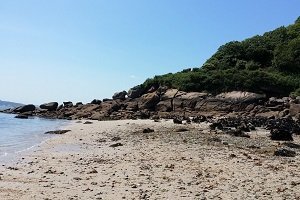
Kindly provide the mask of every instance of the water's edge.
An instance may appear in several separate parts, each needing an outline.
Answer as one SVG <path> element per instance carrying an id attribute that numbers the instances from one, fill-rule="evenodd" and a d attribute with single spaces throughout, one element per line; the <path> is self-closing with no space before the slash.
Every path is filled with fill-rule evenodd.
<path id="1" fill-rule="evenodd" d="M 59 137 L 59 135 L 44 135 L 45 131 L 50 131 L 63 129 L 72 123 L 72 121 L 62 120 L 54 120 L 35 117 L 30 119 L 14 119 L 23 121 L 18 121 L 18 126 L 22 126 L 23 123 L 26 128 L 24 129 L 27 133 L 21 136 L 26 138 L 30 142 L 28 146 L 25 140 L 25 145 L 20 143 L 20 147 L 12 147 L 12 151 L 10 148 L 10 152 L 5 151 L 5 148 L 9 148 L 9 145 L 5 144 L 2 145 L 3 148 L 0 157 L 0 163 L 3 165 L 11 164 L 15 163 L 19 160 L 25 155 L 27 155 L 36 150 L 47 141 L 55 137 Z M 10 115 L 8 117 L 10 121 L 15 115 Z M 4 123 L 2 118 L 2 124 L 0 124 L 0 128 L 2 128 Z M 10 128 L 5 127 L 3 132 L 3 128 L 2 130 L 2 135 L 5 130 Z M 27 129 L 30 128 L 31 124 L 33 126 L 32 129 Z M 30 138 L 30 134 L 32 134 L 32 138 Z M 5 142 L 2 137 L 2 142 Z M 24 130 L 19 130 L 21 132 Z M 15 136 L 18 137 L 18 135 Z M 19 141 L 18 140 L 17 145 Z M 1 148 L 1 142 L 0 145 Z"/>

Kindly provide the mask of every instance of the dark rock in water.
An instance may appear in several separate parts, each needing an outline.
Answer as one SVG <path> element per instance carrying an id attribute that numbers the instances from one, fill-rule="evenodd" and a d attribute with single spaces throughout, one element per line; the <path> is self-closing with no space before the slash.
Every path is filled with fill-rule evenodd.
<path id="1" fill-rule="evenodd" d="M 33 111 L 37 108 L 33 105 L 31 104 L 27 104 L 29 105 L 23 105 L 25 106 L 18 107 L 13 110 L 13 112 L 17 112 L 21 113 Z"/>
<path id="2" fill-rule="evenodd" d="M 134 99 L 134 98 L 138 98 L 139 97 L 143 94 L 144 90 L 142 87 L 143 86 L 138 85 L 140 86 L 136 86 L 130 89 L 129 90 L 127 94 L 128 97 Z"/>
<path id="3" fill-rule="evenodd" d="M 118 92 L 114 93 L 113 97 L 111 98 L 114 100 L 120 99 L 121 100 L 125 100 L 127 93 L 126 91 L 121 91 L 123 92 Z"/>
<path id="4" fill-rule="evenodd" d="M 244 133 L 245 132 L 240 129 L 236 129 L 234 130 L 230 130 L 226 131 L 227 134 L 238 137 L 243 137 L 250 138 L 250 136 Z"/>
<path id="5" fill-rule="evenodd" d="M 73 107 L 73 103 L 69 101 L 67 102 L 63 102 L 64 107 L 67 108 Z"/>
<path id="6" fill-rule="evenodd" d="M 95 99 L 90 103 L 93 104 L 100 105 L 102 101 L 97 99 Z"/>
<path id="7" fill-rule="evenodd" d="M 271 133 L 270 139 L 271 138 L 272 140 L 287 141 L 293 141 L 292 132 L 288 131 L 290 130 L 282 129 L 272 129 L 270 133 Z"/>
<path id="8" fill-rule="evenodd" d="M 123 144 L 121 143 L 116 143 L 109 146 L 110 147 L 116 147 L 123 146 Z"/>
<path id="9" fill-rule="evenodd" d="M 46 134 L 64 134 L 72 130 L 57 130 L 55 131 L 50 131 L 44 133 Z"/>
<path id="10" fill-rule="evenodd" d="M 294 157 L 296 156 L 296 152 L 288 149 L 282 148 L 277 150 L 274 152 L 275 157 L 276 156 L 290 157 Z"/>
<path id="11" fill-rule="evenodd" d="M 173 121 L 174 124 L 182 124 L 182 120 L 178 119 L 179 118 L 174 118 Z"/>
<path id="12" fill-rule="evenodd" d="M 22 119 L 28 119 L 28 116 L 27 115 L 19 114 L 20 115 L 16 115 L 15 118 Z"/>
<path id="13" fill-rule="evenodd" d="M 94 122 L 87 121 L 82 124 L 92 124 Z"/>
<path id="14" fill-rule="evenodd" d="M 154 130 L 149 128 L 145 128 L 144 130 L 143 128 L 143 133 L 149 133 L 154 132 Z"/>
<path id="15" fill-rule="evenodd" d="M 49 102 L 51 103 L 47 103 L 40 105 L 41 110 L 42 109 L 45 109 L 49 111 L 55 111 L 57 109 L 58 105 L 58 103 L 56 102 Z"/>

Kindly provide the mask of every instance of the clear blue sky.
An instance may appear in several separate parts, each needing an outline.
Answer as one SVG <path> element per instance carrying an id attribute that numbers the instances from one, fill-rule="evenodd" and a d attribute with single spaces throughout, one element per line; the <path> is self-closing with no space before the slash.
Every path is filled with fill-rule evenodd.
<path id="1" fill-rule="evenodd" d="M 38 104 L 51 101 L 57 101 L 61 102 L 65 100 L 88 102 L 95 98 L 101 99 L 107 97 L 111 97 L 114 92 L 124 90 L 141 83 L 147 78 L 155 75 L 179 71 L 188 67 L 199 67 L 223 44 L 232 40 L 241 40 L 254 35 L 293 23 L 300 14 L 300 0 L 294 0 L 178 0 L 18 0 L 0 0 L 0 67 L 1 71 L 0 86 L 0 99 L 18 102 Z"/>

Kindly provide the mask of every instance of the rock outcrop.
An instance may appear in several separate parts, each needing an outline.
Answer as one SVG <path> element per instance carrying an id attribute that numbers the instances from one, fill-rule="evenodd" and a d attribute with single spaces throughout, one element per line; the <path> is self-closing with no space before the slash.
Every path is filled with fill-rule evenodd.
<path id="1" fill-rule="evenodd" d="M 34 111 L 36 108 L 33 104 L 29 104 L 27 105 L 21 106 L 14 109 L 13 112 L 16 113 L 21 113 Z"/>
<path id="2" fill-rule="evenodd" d="M 41 104 L 40 107 L 41 109 L 45 109 L 49 111 L 53 111 L 57 109 L 58 105 L 58 103 L 56 102 L 51 102 L 49 103 Z"/>
<path id="3" fill-rule="evenodd" d="M 142 86 L 138 85 L 139 86 L 136 86 L 130 89 L 129 90 L 127 94 L 128 97 L 134 99 L 134 98 L 138 98 L 142 95 L 144 90 L 143 90 Z"/>
<path id="4" fill-rule="evenodd" d="M 119 100 L 117 99 L 121 100 L 125 100 L 127 93 L 126 91 L 121 91 L 123 92 L 116 92 L 112 97 L 113 100 Z"/>

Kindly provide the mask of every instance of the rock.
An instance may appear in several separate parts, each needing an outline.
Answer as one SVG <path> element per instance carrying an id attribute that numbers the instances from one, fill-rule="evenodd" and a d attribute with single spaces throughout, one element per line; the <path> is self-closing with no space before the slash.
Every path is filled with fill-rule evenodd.
<path id="1" fill-rule="evenodd" d="M 220 99 L 211 97 L 207 98 L 200 100 L 197 101 L 195 106 L 194 107 L 195 110 L 198 111 L 208 111 L 206 112 L 219 111 L 232 112 L 234 106 L 238 106 L 240 104 L 235 104 L 231 102 L 229 102 L 223 99 L 219 98 Z M 236 109 L 239 110 L 240 108 Z"/>
<path id="2" fill-rule="evenodd" d="M 116 147 L 123 146 L 123 144 L 121 143 L 116 143 L 109 146 L 110 147 Z"/>
<path id="3" fill-rule="evenodd" d="M 283 145 L 287 146 L 287 147 L 296 149 L 300 149 L 300 145 L 298 144 L 293 143 L 289 142 L 285 142 L 287 143 L 283 143 Z"/>
<path id="4" fill-rule="evenodd" d="M 176 132 L 183 132 L 190 131 L 188 129 L 184 128 L 179 128 L 174 131 Z"/>
<path id="5" fill-rule="evenodd" d="M 95 169 L 90 170 L 92 171 L 87 172 L 87 174 L 94 174 L 99 172 Z"/>
<path id="6" fill-rule="evenodd" d="M 113 141 L 118 141 L 122 139 L 118 136 L 114 137 L 110 140 Z"/>
<path id="7" fill-rule="evenodd" d="M 87 121 L 82 124 L 93 124 L 93 122 Z"/>
<path id="8" fill-rule="evenodd" d="M 251 131 L 248 125 L 247 125 L 243 122 L 242 121 L 241 125 L 237 126 L 239 127 L 236 127 L 242 131 L 246 132 L 250 132 Z"/>
<path id="9" fill-rule="evenodd" d="M 106 102 L 112 101 L 112 99 L 106 98 L 105 98 L 101 101 Z"/>
<path id="10" fill-rule="evenodd" d="M 292 157 L 295 157 L 296 156 L 296 152 L 295 151 L 283 148 L 276 150 L 274 153 L 275 156 Z"/>
<path id="11" fill-rule="evenodd" d="M 172 106 L 173 110 L 177 111 L 184 110 L 195 110 L 197 103 L 206 98 L 209 95 L 206 93 L 193 92 L 185 93 L 187 92 L 178 91 L 178 92 L 175 96 L 172 101 Z"/>
<path id="12" fill-rule="evenodd" d="M 135 112 L 138 111 L 138 102 L 134 101 L 130 101 L 125 103 L 126 107 L 126 110 Z"/>
<path id="13" fill-rule="evenodd" d="M 289 109 L 284 109 L 283 111 L 279 113 L 279 117 L 283 117 L 287 116 L 290 112 Z"/>
<path id="14" fill-rule="evenodd" d="M 142 109 L 154 110 L 156 105 L 157 105 L 160 100 L 159 96 L 154 92 L 155 93 L 150 93 L 144 94 L 141 98 L 139 102 L 139 108 Z"/>
<path id="15" fill-rule="evenodd" d="M 172 99 L 175 97 L 178 92 L 178 90 L 176 89 L 171 89 L 167 90 L 163 95 L 162 93 L 161 100 L 162 101 Z"/>
<path id="16" fill-rule="evenodd" d="M 173 118 L 173 123 L 176 124 L 182 124 L 182 120 L 178 118 Z"/>
<path id="17" fill-rule="evenodd" d="M 211 130 L 215 130 L 216 128 L 220 130 L 223 130 L 223 126 L 222 123 L 218 122 L 213 122 L 213 123 L 209 125 L 209 126 Z"/>
<path id="18" fill-rule="evenodd" d="M 300 115 L 300 104 L 296 104 L 292 103 L 290 105 L 290 110 L 289 108 L 290 114 L 293 118 L 294 117 L 299 117 Z"/>
<path id="19" fill-rule="evenodd" d="M 227 134 L 238 137 L 243 137 L 250 138 L 250 136 L 244 133 L 245 132 L 240 129 L 232 129 L 234 130 L 230 130 L 226 131 Z"/>
<path id="20" fill-rule="evenodd" d="M 257 102 L 266 98 L 266 95 L 264 94 L 260 94 L 248 92 L 237 91 L 234 91 L 230 92 L 222 93 L 216 96 L 216 98 L 218 98 L 222 99 L 226 101 L 240 102 L 244 102 L 250 103 Z"/>
<path id="21" fill-rule="evenodd" d="M 57 111 L 61 110 L 63 108 L 63 104 L 62 104 L 58 106 Z"/>
<path id="22" fill-rule="evenodd" d="M 154 130 L 149 128 L 145 128 L 144 130 L 143 128 L 143 133 L 149 133 L 154 132 Z"/>
<path id="23" fill-rule="evenodd" d="M 112 97 L 113 100 L 118 100 L 116 99 L 125 100 L 127 93 L 126 91 L 121 91 L 123 92 L 118 92 L 114 93 L 114 95 Z"/>
<path id="24" fill-rule="evenodd" d="M 148 89 L 147 93 L 152 93 L 156 91 L 157 89 L 158 88 L 153 86 L 149 89 Z"/>
<path id="25" fill-rule="evenodd" d="M 55 111 L 57 109 L 58 105 L 58 103 L 56 102 L 49 102 L 51 103 L 47 103 L 40 105 L 41 110 L 42 109 L 45 109 L 49 111 Z"/>
<path id="26" fill-rule="evenodd" d="M 90 118 L 92 120 L 100 120 L 104 117 L 102 113 L 96 112 L 97 113 L 93 113 Z"/>
<path id="27" fill-rule="evenodd" d="M 156 111 L 163 112 L 171 112 L 173 110 L 172 101 L 171 99 L 167 100 L 161 101 L 156 105 Z"/>
<path id="28" fill-rule="evenodd" d="M 75 107 L 83 106 L 83 103 L 81 102 L 77 102 L 75 105 Z"/>
<path id="29" fill-rule="evenodd" d="M 136 86 L 130 89 L 129 90 L 127 94 L 128 97 L 134 99 L 134 98 L 138 98 L 143 94 L 144 90 L 141 85 L 137 85 L 139 86 Z"/>
<path id="30" fill-rule="evenodd" d="M 99 105 L 103 102 L 101 100 L 95 99 L 90 103 L 93 104 Z"/>
<path id="31" fill-rule="evenodd" d="M 50 131 L 44 133 L 46 134 L 64 134 L 71 131 L 72 130 L 57 130 L 55 131 Z"/>
<path id="32" fill-rule="evenodd" d="M 28 116 L 23 114 L 18 114 L 20 115 L 16 115 L 15 118 L 24 119 L 28 119 Z"/>
<path id="33" fill-rule="evenodd" d="M 69 101 L 67 102 L 63 102 L 63 106 L 66 108 L 68 108 L 73 107 L 73 103 Z"/>
<path id="34" fill-rule="evenodd" d="M 290 130 L 282 129 L 272 129 L 270 133 L 271 133 L 270 139 L 271 138 L 272 140 L 287 141 L 293 141 L 292 132 L 288 131 Z"/>
<path id="35" fill-rule="evenodd" d="M 37 108 L 33 105 L 31 104 L 30 104 L 22 106 L 21 106 L 14 109 L 13 112 L 17 112 L 21 113 L 33 111 Z"/>
<path id="36" fill-rule="evenodd" d="M 206 122 L 207 121 L 207 117 L 203 115 L 199 115 L 201 116 L 196 116 L 192 118 L 192 122 L 197 123 Z"/>

